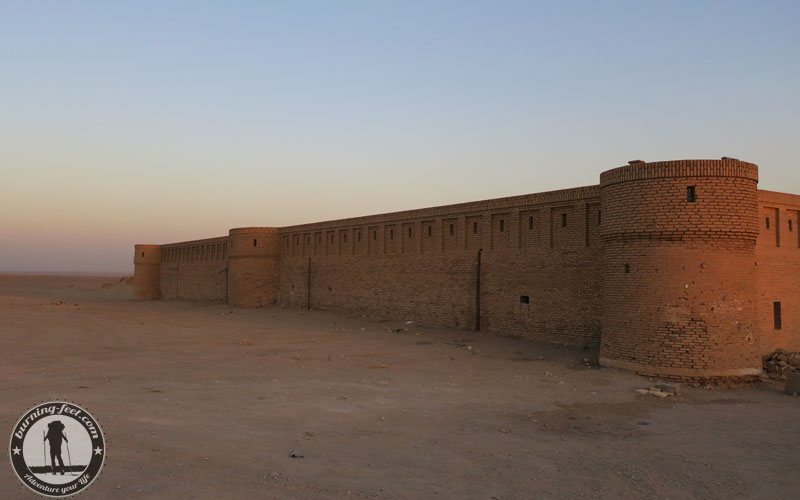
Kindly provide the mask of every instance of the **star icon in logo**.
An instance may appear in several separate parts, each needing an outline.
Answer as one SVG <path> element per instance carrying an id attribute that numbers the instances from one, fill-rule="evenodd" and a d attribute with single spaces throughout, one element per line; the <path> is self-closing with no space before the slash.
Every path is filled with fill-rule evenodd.
<path id="1" fill-rule="evenodd" d="M 17 447 L 16 447 L 12 449 L 14 455 L 20 455 L 21 449 L 20 449 Z"/>
<path id="2" fill-rule="evenodd" d="M 103 450 L 103 449 L 98 446 L 94 450 L 94 454 L 97 455 L 101 455 Z"/>

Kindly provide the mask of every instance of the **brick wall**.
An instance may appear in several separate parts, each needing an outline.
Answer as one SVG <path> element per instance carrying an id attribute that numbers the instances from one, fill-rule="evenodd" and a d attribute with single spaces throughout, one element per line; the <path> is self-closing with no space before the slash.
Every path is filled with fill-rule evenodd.
<path id="1" fill-rule="evenodd" d="M 600 243 L 597 229 L 599 202 L 597 186 L 546 193 L 281 228 L 280 297 L 284 306 L 307 307 L 310 265 L 311 307 L 378 317 L 410 320 L 471 329 L 476 323 L 477 255 L 482 248 L 480 315 L 482 331 L 521 336 L 573 345 L 593 345 L 599 343 L 601 282 Z"/>
<path id="2" fill-rule="evenodd" d="M 777 347 L 795 351 L 800 350 L 800 257 L 800 232 L 798 228 L 800 208 L 800 196 L 768 191 L 759 191 L 759 222 L 760 230 L 755 250 L 757 266 L 756 281 L 758 330 L 760 334 L 760 350 L 762 354 L 773 352 Z M 776 312 L 775 302 L 780 302 L 780 313 Z M 776 325 L 776 313 L 780 316 Z"/>
<path id="3" fill-rule="evenodd" d="M 161 250 L 160 283 L 161 297 L 167 299 L 181 299 L 227 301 L 227 274 L 229 246 L 228 237 L 213 238 L 162 245 Z"/>
<path id="4" fill-rule="evenodd" d="M 602 363 L 650 374 L 678 378 L 737 377 L 759 371 L 759 356 L 777 348 L 800 349 L 800 196 L 757 190 L 757 165 L 730 159 L 638 163 L 603 172 L 600 185 L 431 208 L 279 228 L 238 228 L 225 237 L 161 245 L 136 245 L 134 299 L 176 298 L 226 301 L 241 306 L 281 305 L 312 308 L 471 329 L 476 326 L 479 306 L 481 330 L 577 346 L 600 344 Z M 477 295 L 479 250 L 481 257 L 479 305 Z M 779 326 L 775 303 L 780 303 Z"/>

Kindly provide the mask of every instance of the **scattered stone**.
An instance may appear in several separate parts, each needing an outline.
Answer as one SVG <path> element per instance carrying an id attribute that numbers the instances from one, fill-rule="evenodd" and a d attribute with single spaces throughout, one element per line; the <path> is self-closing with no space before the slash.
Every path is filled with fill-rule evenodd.
<path id="1" fill-rule="evenodd" d="M 639 393 L 637 394 L 646 395 L 650 393 L 651 392 L 647 389 L 636 389 L 636 391 L 635 392 Z"/>
<path id="2" fill-rule="evenodd" d="M 295 451 L 292 451 L 289 456 L 292 458 L 304 458 L 304 453 L 300 451 Z"/>
<path id="3" fill-rule="evenodd" d="M 762 368 L 769 378 L 775 380 L 787 380 L 787 376 L 792 373 L 800 373 L 800 352 L 788 352 L 781 348 L 777 348 L 773 353 L 762 356 Z"/>
<path id="4" fill-rule="evenodd" d="M 669 396 L 670 394 L 666 392 L 663 392 L 659 390 L 654 390 L 656 391 L 650 390 L 649 393 L 654 396 L 661 398 L 665 398 Z"/>
<path id="5" fill-rule="evenodd" d="M 679 396 L 681 393 L 680 384 L 669 382 L 659 382 L 654 385 L 660 391 L 668 393 L 674 396 Z"/>

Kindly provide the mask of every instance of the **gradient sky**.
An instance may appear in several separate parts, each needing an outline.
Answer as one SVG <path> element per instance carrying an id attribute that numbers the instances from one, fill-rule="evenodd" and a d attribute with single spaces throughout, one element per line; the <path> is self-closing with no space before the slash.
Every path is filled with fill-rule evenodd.
<path id="1" fill-rule="evenodd" d="M 800 131 L 800 1 L 618 1 L 285 1 L 70 1 L 25 1 L 0 2 L 0 271 L 132 272 L 133 243 L 161 243 L 222 235 L 237 226 L 278 226 L 595 184 L 600 172 L 634 159 L 655 160 L 731 156 L 760 164 L 762 189 L 800 193 L 797 147 Z"/>

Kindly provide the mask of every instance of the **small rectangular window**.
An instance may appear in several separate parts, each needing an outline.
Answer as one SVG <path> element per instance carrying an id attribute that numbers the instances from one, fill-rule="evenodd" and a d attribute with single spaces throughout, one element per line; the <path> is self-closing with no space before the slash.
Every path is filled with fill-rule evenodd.
<path id="1" fill-rule="evenodd" d="M 562 213 L 561 216 L 561 227 L 567 227 L 567 215 L 566 213 Z"/>
<path id="2" fill-rule="evenodd" d="M 781 302 L 773 302 L 774 322 L 774 329 L 781 329 L 782 325 L 781 310 Z"/>
<path id="3" fill-rule="evenodd" d="M 428 237 L 431 237 L 432 235 L 432 226 L 429 225 L 427 229 L 428 229 Z M 791 225 L 791 222 L 790 223 Z"/>
<path id="4" fill-rule="evenodd" d="M 408 228 L 408 238 L 412 238 L 412 228 Z"/>
<path id="5" fill-rule="evenodd" d="M 532 216 L 531 215 L 528 219 L 528 229 L 531 230 L 533 229 L 534 225 L 534 217 Z"/>
<path id="6" fill-rule="evenodd" d="M 770 229 L 770 218 L 768 217 L 766 217 L 766 229 Z"/>
<path id="7" fill-rule="evenodd" d="M 478 224 L 477 222 L 473 222 L 473 234 L 477 234 L 478 230 Z"/>
<path id="8" fill-rule="evenodd" d="M 454 234 L 454 224 L 450 224 L 449 227 L 449 234 L 452 235 Z"/>
<path id="9" fill-rule="evenodd" d="M 793 222 L 794 221 L 790 220 L 788 222 L 788 227 L 790 232 L 794 231 L 793 230 Z"/>
<path id="10" fill-rule="evenodd" d="M 630 264 L 626 263 L 625 265 L 624 263 L 624 272 L 626 273 L 630 273 Z"/>
<path id="11" fill-rule="evenodd" d="M 330 243 L 333 243 L 334 241 L 334 236 L 335 235 L 331 234 L 330 239 Z"/>
<path id="12" fill-rule="evenodd" d="M 373 240 L 376 241 L 377 239 L 377 231 L 373 231 Z"/>
<path id="13" fill-rule="evenodd" d="M 393 229 L 390 229 L 390 240 L 393 240 L 394 234 L 394 233 Z"/>
<path id="14" fill-rule="evenodd" d="M 361 240 L 361 232 L 358 232 L 357 235 L 357 241 L 360 242 Z"/>
<path id="15" fill-rule="evenodd" d="M 521 295 L 520 298 L 520 303 L 523 304 L 529 304 L 530 302 L 530 298 L 529 296 Z"/>
<path id="16" fill-rule="evenodd" d="M 343 242 L 346 243 L 347 241 L 347 234 L 345 233 L 343 233 Z"/>
<path id="17" fill-rule="evenodd" d="M 499 222 L 499 230 L 500 232 L 504 232 L 504 221 L 502 218 Z"/>
<path id="18" fill-rule="evenodd" d="M 696 202 L 696 186 L 687 186 L 687 202 Z"/>
<path id="19" fill-rule="evenodd" d="M 253 247 L 257 247 L 257 239 L 253 239 Z"/>
<path id="20" fill-rule="evenodd" d="M 598 211 L 598 225 L 601 225 L 601 211 Z"/>

